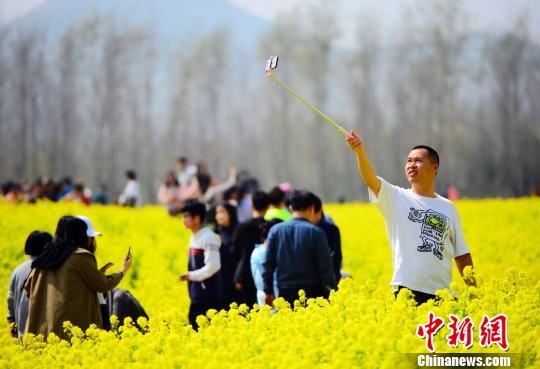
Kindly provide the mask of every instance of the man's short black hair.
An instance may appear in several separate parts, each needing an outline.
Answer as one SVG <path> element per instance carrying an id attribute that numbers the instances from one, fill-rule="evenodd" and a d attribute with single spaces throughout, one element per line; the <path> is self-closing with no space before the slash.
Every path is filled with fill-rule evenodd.
<path id="1" fill-rule="evenodd" d="M 427 152 L 428 150 L 428 156 L 431 162 L 435 164 L 439 164 L 439 155 L 436 150 L 429 146 L 425 145 L 418 145 L 414 147 L 413 147 L 411 151 L 413 150 L 420 149 L 425 149 Z"/>
<path id="2" fill-rule="evenodd" d="M 252 196 L 252 208 L 259 212 L 267 210 L 270 204 L 270 200 L 268 194 L 262 191 L 255 191 Z"/>
<path id="3" fill-rule="evenodd" d="M 127 170 L 125 174 L 125 176 L 131 180 L 136 180 L 137 176 L 136 177 L 136 172 L 133 170 Z"/>
<path id="4" fill-rule="evenodd" d="M 295 190 L 289 195 L 288 202 L 293 211 L 305 211 L 311 207 L 315 207 L 317 201 L 316 198 L 318 197 L 311 192 L 306 190 Z"/>
<path id="5" fill-rule="evenodd" d="M 280 188 L 277 186 L 271 189 L 268 194 L 269 198 L 270 204 L 276 207 L 280 205 L 285 199 L 286 195 L 284 191 Z"/>
<path id="6" fill-rule="evenodd" d="M 181 158 L 180 156 L 177 160 L 177 162 L 184 164 L 187 164 L 188 160 L 188 158 L 183 156 Z"/>
<path id="7" fill-rule="evenodd" d="M 203 203 L 199 201 L 195 200 L 190 200 L 185 203 L 181 208 L 179 212 L 181 213 L 179 214 L 188 214 L 193 217 L 198 216 L 200 217 L 201 223 L 204 222 L 206 215 L 207 210 L 206 209 L 206 205 Z"/>
<path id="8" fill-rule="evenodd" d="M 47 243 L 51 242 L 53 238 L 52 235 L 47 232 L 37 231 L 33 231 L 27 238 L 25 244 L 25 254 L 32 256 L 36 256 L 40 255 L 43 251 Z"/>

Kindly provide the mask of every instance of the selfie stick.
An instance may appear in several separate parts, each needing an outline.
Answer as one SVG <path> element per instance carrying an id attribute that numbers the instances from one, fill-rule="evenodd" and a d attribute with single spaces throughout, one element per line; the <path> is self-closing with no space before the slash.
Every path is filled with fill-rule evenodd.
<path id="1" fill-rule="evenodd" d="M 304 97 L 283 82 L 272 73 L 272 70 L 277 67 L 277 57 L 272 57 L 267 61 L 266 72 L 268 77 L 279 84 L 293 95 L 296 97 L 327 122 L 340 132 L 343 136 L 348 137 L 350 133 L 326 115 L 313 105 L 307 101 Z"/>

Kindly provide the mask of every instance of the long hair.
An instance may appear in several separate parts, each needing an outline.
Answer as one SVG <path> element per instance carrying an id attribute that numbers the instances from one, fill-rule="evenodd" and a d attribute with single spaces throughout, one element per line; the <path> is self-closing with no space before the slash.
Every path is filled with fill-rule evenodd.
<path id="1" fill-rule="evenodd" d="M 217 210 L 217 207 L 223 207 L 227 213 L 229 217 L 229 226 L 225 228 L 228 229 L 234 230 L 238 224 L 238 220 L 237 211 L 236 207 L 232 205 L 229 203 L 224 202 L 219 204 L 214 208 Z M 218 230 L 223 230 L 225 227 L 218 225 L 214 215 L 214 220 L 215 228 Z"/>
<path id="2" fill-rule="evenodd" d="M 202 194 L 205 194 L 211 184 L 211 176 L 207 174 L 199 174 L 199 172 L 196 176 L 197 179 L 199 184 L 200 190 Z"/>
<path id="3" fill-rule="evenodd" d="M 88 249 L 88 245 L 87 226 L 85 222 L 73 216 L 64 216 L 59 219 L 54 237 L 51 242 L 47 243 L 43 252 L 32 264 L 32 268 L 41 268 L 56 269 L 61 266 L 73 251 L 79 247 Z"/>
<path id="4" fill-rule="evenodd" d="M 179 185 L 179 183 L 173 171 L 169 171 L 166 176 L 165 185 L 167 188 L 172 187 L 178 187 Z"/>
<path id="5" fill-rule="evenodd" d="M 78 218 L 71 216 L 64 216 L 59 219 L 52 243 L 55 247 L 67 245 L 75 245 L 79 247 L 83 247 L 87 245 L 88 241 L 87 230 L 87 226 L 85 222 Z"/>

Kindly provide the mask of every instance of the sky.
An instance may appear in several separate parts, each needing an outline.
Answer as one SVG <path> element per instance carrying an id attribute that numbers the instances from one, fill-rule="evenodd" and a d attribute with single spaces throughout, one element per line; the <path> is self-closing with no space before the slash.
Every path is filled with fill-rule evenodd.
<path id="1" fill-rule="evenodd" d="M 44 4 L 48 0 L 0 0 L 0 23 L 6 24 L 11 22 L 25 15 L 29 12 L 35 9 Z"/>
<path id="2" fill-rule="evenodd" d="M 511 20 L 517 16 L 525 14 L 529 16 L 531 38 L 540 44 L 540 0 L 461 0 L 462 4 L 467 14 L 469 21 L 468 26 L 474 31 L 487 31 L 491 33 L 502 33 L 512 26 Z M 336 0 L 327 2 L 333 5 L 337 4 L 339 11 L 338 15 L 341 28 L 341 43 L 346 44 L 353 41 L 354 32 L 362 15 L 366 15 L 375 20 L 385 36 L 390 37 L 400 31 L 399 27 L 403 20 L 404 10 L 414 11 L 422 0 L 394 0 L 390 1 L 374 0 Z M 316 3 L 321 0 L 224 0 L 236 7 L 256 17 L 269 21 L 276 19 L 280 13 L 289 11 L 299 6 Z M 49 0 L 0 0 L 0 23 L 7 24 L 43 5 Z M 152 2 L 148 0 L 148 6 L 151 7 Z M 94 0 L 98 1 L 115 1 L 113 0 Z M 205 0 L 192 0 L 196 1 L 207 1 Z"/>
<path id="3" fill-rule="evenodd" d="M 474 31 L 502 33 L 512 26 L 511 20 L 518 16 L 525 14 L 529 16 L 531 38 L 540 43 L 540 0 L 462 0 L 461 2 L 469 20 L 467 25 Z M 414 11 L 422 0 L 335 0 L 326 2 L 333 4 L 338 4 L 340 10 L 338 15 L 342 29 L 342 36 L 345 43 L 353 41 L 350 37 L 354 32 L 362 15 L 367 15 L 374 19 L 387 35 L 395 34 L 402 23 L 404 11 Z M 285 12 L 307 3 L 313 4 L 321 1 L 311 0 L 228 0 L 234 5 L 254 15 L 271 21 L 278 17 L 281 12 Z"/>

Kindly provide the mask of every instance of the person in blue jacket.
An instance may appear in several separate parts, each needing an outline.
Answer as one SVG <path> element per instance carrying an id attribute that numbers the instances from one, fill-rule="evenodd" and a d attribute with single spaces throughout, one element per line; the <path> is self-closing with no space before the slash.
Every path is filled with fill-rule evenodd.
<path id="1" fill-rule="evenodd" d="M 331 290 L 336 288 L 336 283 L 329 246 L 324 232 L 318 227 L 314 225 L 316 197 L 313 193 L 304 190 L 293 192 L 289 200 L 290 206 L 293 212 L 293 219 L 274 226 L 269 233 L 267 241 L 268 249 L 263 274 L 265 298 L 265 303 L 271 305 L 275 297 L 273 288 L 275 272 L 279 295 L 291 304 L 298 298 L 298 292 L 303 289 L 307 297 L 328 297 Z"/>

